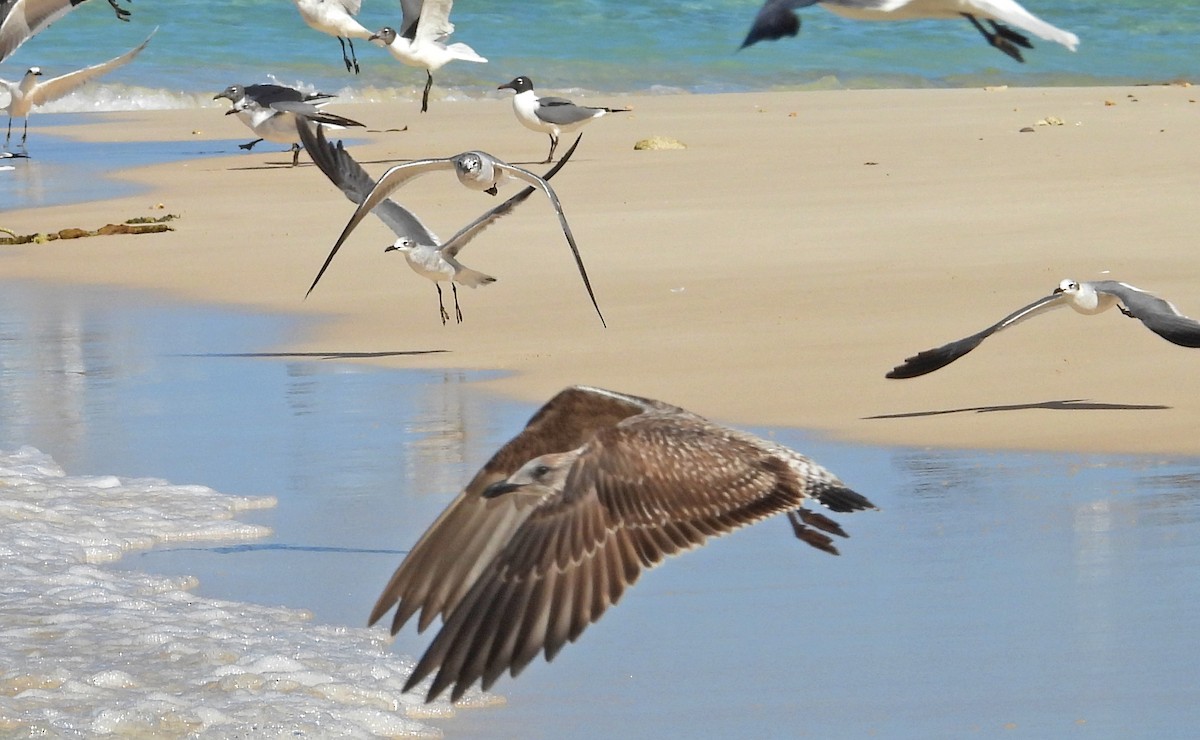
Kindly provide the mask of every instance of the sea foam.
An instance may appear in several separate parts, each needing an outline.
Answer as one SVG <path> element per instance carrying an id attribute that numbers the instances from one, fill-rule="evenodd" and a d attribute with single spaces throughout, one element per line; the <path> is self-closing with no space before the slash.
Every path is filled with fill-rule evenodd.
<path id="1" fill-rule="evenodd" d="M 391 736 L 440 734 L 414 718 L 451 713 L 449 704 L 422 705 L 419 697 L 401 693 L 413 662 L 389 653 L 388 640 L 380 631 L 313 624 L 307 612 L 202 598 L 189 593 L 197 581 L 128 572 L 101 566 L 128 551 L 171 541 L 250 539 L 269 535 L 269 529 L 232 520 L 237 511 L 275 506 L 274 498 L 228 496 L 201 486 L 172 484 L 159 480 L 68 476 L 50 457 L 31 447 L 0 453 L 0 735 L 83 737 L 110 734 L 163 737 Z"/>

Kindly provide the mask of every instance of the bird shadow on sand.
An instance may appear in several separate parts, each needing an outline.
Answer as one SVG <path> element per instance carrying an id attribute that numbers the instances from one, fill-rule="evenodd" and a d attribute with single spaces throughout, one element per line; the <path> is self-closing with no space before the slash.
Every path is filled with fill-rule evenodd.
<path id="1" fill-rule="evenodd" d="M 1151 404 L 1124 404 L 1096 402 L 1085 399 L 1065 399 L 1032 403 L 983 406 L 886 414 L 862 417 L 865 420 L 913 418 L 964 413 L 982 413 L 1039 409 L 1059 411 L 1094 411 L 1098 410 L 1121 411 L 1164 410 L 1171 409 L 1171 406 Z"/>
<path id="2" fill-rule="evenodd" d="M 345 360 L 413 356 L 446 353 L 450 350 L 438 349 L 428 350 L 344 352 L 263 352 L 182 354 L 174 356 L 181 357 L 222 358 L 258 358 L 291 359 Z"/>

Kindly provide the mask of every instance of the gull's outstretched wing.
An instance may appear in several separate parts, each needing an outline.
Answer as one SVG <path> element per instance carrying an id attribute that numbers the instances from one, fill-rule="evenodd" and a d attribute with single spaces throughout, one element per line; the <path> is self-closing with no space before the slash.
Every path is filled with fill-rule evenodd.
<path id="1" fill-rule="evenodd" d="M 1000 321 L 975 334 L 930 350 L 923 351 L 909 358 L 886 374 L 886 378 L 903 379 L 915 377 L 935 371 L 947 365 L 973 350 L 985 339 L 999 331 L 1044 312 L 1067 305 L 1070 297 L 1063 293 L 1055 293 L 1044 297 L 1010 314 Z"/>
<path id="2" fill-rule="evenodd" d="M 301 141 L 315 163 L 332 183 L 336 185 L 351 202 L 361 205 L 376 183 L 369 175 L 345 150 L 340 140 L 334 145 L 328 142 L 321 127 L 313 126 L 302 119 L 298 119 L 297 126 Z M 406 236 L 421 244 L 438 244 L 437 236 L 425 226 L 415 214 L 394 201 L 387 199 L 379 203 L 372 211 L 399 237 Z M 320 272 L 323 273 L 332 257 L 332 253 Z"/>
<path id="3" fill-rule="evenodd" d="M 453 160 L 447 158 L 416 160 L 392 167 L 383 175 L 359 205 L 343 230 L 307 292 L 306 297 L 310 294 L 347 238 L 366 216 L 381 203 L 387 199 L 388 195 L 408 180 L 425 173 L 445 169 L 454 170 Z"/>
<path id="4" fill-rule="evenodd" d="M 490 485 L 508 478 L 529 460 L 548 453 L 565 452 L 580 447 L 600 429 L 610 427 L 629 417 L 652 411 L 683 411 L 675 407 L 658 401 L 578 385 L 562 390 L 535 413 L 522 431 L 494 454 L 421 537 L 392 576 L 372 610 L 368 624 L 373 624 L 394 607 L 398 607 L 390 626 L 393 635 L 415 614 L 420 613 L 417 630 L 423 632 L 436 617 L 448 618 L 463 597 L 533 509 L 531 498 L 511 495 L 486 500 L 481 494 Z"/>
<path id="5" fill-rule="evenodd" d="M 598 316 L 606 328 L 606 323 L 600 310 L 574 238 L 557 195 L 553 189 L 544 179 L 529 171 L 519 167 L 497 161 L 493 164 L 501 174 L 521 180 L 534 187 L 540 188 L 547 196 L 556 211 L 563 232 L 571 249 L 580 274 L 590 299 Z"/>
<path id="6" fill-rule="evenodd" d="M 536 188 L 529 186 L 497 206 L 491 209 L 456 233 L 442 245 L 442 251 L 453 258 L 476 236 L 501 217 L 506 215 L 535 192 Z M 559 162 L 541 177 L 548 182 L 571 157 L 582 137 L 581 133 L 570 148 L 564 155 Z"/>
<path id="7" fill-rule="evenodd" d="M 110 60 L 50 79 L 36 86 L 30 95 L 30 101 L 36 107 L 65 96 L 87 82 L 105 74 L 129 62 L 143 50 L 158 30 L 156 27 L 141 44 L 127 52 Z"/>
<path id="8" fill-rule="evenodd" d="M 740 48 L 743 49 L 763 40 L 775 40 L 785 37 L 793 37 L 798 34 L 801 26 L 801 20 L 794 11 L 799 8 L 808 7 L 815 4 L 819 0 L 767 0 L 758 12 Z"/>
<path id="9" fill-rule="evenodd" d="M 4 60 L 26 41 L 72 10 L 84 0 L 0 0 L 0 61 Z M 108 0 L 119 20 L 127 21 L 131 11 L 119 7 L 114 0 Z"/>
<path id="10" fill-rule="evenodd" d="M 1140 320 L 1148 329 L 1168 341 L 1181 346 L 1192 348 L 1200 348 L 1200 323 L 1180 313 L 1176 307 L 1169 302 L 1128 284 L 1116 281 L 1095 281 L 1090 284 L 1099 292 L 1103 292 L 1117 297 L 1131 316 Z"/>

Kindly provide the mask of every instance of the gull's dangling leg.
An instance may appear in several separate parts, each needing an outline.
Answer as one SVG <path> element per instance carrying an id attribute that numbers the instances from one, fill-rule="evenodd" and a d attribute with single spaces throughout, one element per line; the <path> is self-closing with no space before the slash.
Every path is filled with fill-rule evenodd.
<path id="1" fill-rule="evenodd" d="M 449 319 L 449 315 L 444 306 L 442 293 L 439 282 L 435 282 L 435 286 L 438 292 L 439 306 L 442 323 L 445 325 Z"/>
<path id="2" fill-rule="evenodd" d="M 292 163 L 292 167 L 297 166 L 298 162 L 298 158 L 301 147 L 298 143 L 293 143 L 292 146 L 293 159 Z"/>
<path id="3" fill-rule="evenodd" d="M 1023 58 L 1017 46 L 1008 39 L 1002 36 L 999 32 L 987 30 L 974 16 L 968 13 L 962 13 L 963 16 L 968 19 L 983 36 L 991 46 L 1004 53 L 1019 62 L 1024 62 Z"/>
<path id="4" fill-rule="evenodd" d="M 28 116 L 26 116 L 24 120 L 23 134 L 21 140 L 21 146 L 24 147 L 27 139 L 28 127 Z"/>
<path id="5" fill-rule="evenodd" d="M 7 147 L 11 138 L 11 134 L 12 116 L 10 115 L 8 119 L 8 126 L 7 133 L 5 141 L 5 146 Z"/>
<path id="6" fill-rule="evenodd" d="M 457 295 L 456 285 L 452 281 L 452 290 L 456 311 L 456 317 L 457 323 L 462 323 L 463 319 L 463 315 L 459 306 Z"/>
<path id="7" fill-rule="evenodd" d="M 353 48 L 352 39 L 344 39 L 339 36 L 337 38 L 341 46 L 344 64 L 348 73 L 352 71 L 356 74 L 359 74 L 359 68 Z M 350 46 L 350 54 L 348 57 L 346 47 L 348 42 Z"/>
<path id="8" fill-rule="evenodd" d="M 549 134 L 551 144 L 547 158 L 541 164 L 547 164 L 553 162 L 553 155 L 556 148 L 558 142 L 558 138 L 552 133 Z"/>
<path id="9" fill-rule="evenodd" d="M 424 113 L 428 111 L 428 100 L 431 87 L 432 87 L 433 81 L 431 72 L 427 68 L 427 81 L 423 92 L 421 112 Z"/>
<path id="10" fill-rule="evenodd" d="M 828 553 L 835 555 L 840 554 L 833 544 L 833 539 L 818 531 L 808 528 L 802 521 L 802 510 L 794 510 L 787 512 L 787 519 L 791 524 L 796 537 L 807 544 Z"/>

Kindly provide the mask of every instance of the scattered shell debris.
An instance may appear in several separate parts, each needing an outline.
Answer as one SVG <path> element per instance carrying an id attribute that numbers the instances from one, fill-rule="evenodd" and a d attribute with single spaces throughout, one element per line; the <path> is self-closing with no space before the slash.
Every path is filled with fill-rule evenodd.
<path id="1" fill-rule="evenodd" d="M 677 139 L 670 137 L 655 136 L 637 141 L 634 146 L 634 150 L 674 150 L 685 149 L 688 147 Z"/>

